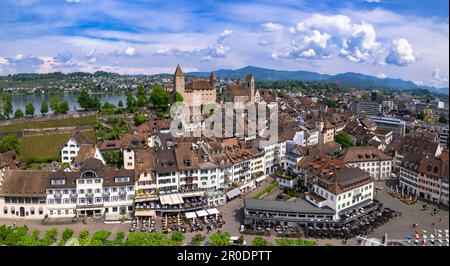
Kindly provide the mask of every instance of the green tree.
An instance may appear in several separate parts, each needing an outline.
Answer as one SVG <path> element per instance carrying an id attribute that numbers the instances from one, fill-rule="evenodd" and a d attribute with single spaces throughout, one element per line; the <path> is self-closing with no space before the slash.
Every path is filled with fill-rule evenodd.
<path id="1" fill-rule="evenodd" d="M 255 246 L 269 246 L 269 242 L 265 239 L 262 237 L 259 236 L 255 237 L 252 241 L 252 245 Z"/>
<path id="2" fill-rule="evenodd" d="M 56 228 L 54 227 L 46 231 L 44 236 L 42 240 L 41 241 L 41 245 L 45 246 L 49 246 L 54 243 L 57 239 L 57 233 L 58 233 Z"/>
<path id="3" fill-rule="evenodd" d="M 61 102 L 58 96 L 54 95 L 56 96 L 51 97 L 50 102 L 50 108 L 54 114 L 58 114 L 58 109 L 60 105 L 60 101 Z"/>
<path id="4" fill-rule="evenodd" d="M 231 245 L 230 240 L 231 235 L 230 234 L 226 232 L 227 233 L 213 233 L 210 237 L 210 245 L 213 246 L 229 246 Z"/>
<path id="5" fill-rule="evenodd" d="M 101 230 L 96 232 L 95 232 L 93 236 L 92 235 L 91 245 L 94 246 L 104 246 L 111 234 L 111 232 L 106 230 Z"/>
<path id="6" fill-rule="evenodd" d="M 88 246 L 90 243 L 88 236 L 89 238 L 89 232 L 87 230 L 83 230 L 81 231 L 80 231 L 78 239 L 79 241 L 80 246 Z"/>
<path id="7" fill-rule="evenodd" d="M 153 85 L 152 91 L 150 95 L 150 102 L 152 106 L 162 111 L 164 111 L 168 110 L 169 99 L 169 95 L 168 94 L 163 87 L 159 85 L 155 85 L 154 87 Z"/>
<path id="8" fill-rule="evenodd" d="M 14 118 L 20 118 L 24 116 L 24 114 L 22 110 L 21 109 L 17 109 L 14 114 Z"/>
<path id="9" fill-rule="evenodd" d="M 361 99 L 365 101 L 368 101 L 370 99 L 370 95 L 366 92 L 365 92 L 361 94 Z"/>
<path id="10" fill-rule="evenodd" d="M 427 117 L 425 113 L 423 112 L 421 112 L 417 117 L 417 119 L 424 120 L 422 121 L 426 120 Z"/>
<path id="11" fill-rule="evenodd" d="M 197 234 L 192 238 L 192 242 L 191 245 L 194 246 L 200 246 L 203 241 L 204 241 L 206 237 L 201 234 Z"/>
<path id="12" fill-rule="evenodd" d="M 184 234 L 182 232 L 176 231 L 172 233 L 171 238 L 174 241 L 179 242 L 181 243 L 185 238 Z"/>
<path id="13" fill-rule="evenodd" d="M 63 101 L 65 102 L 62 102 L 58 105 L 57 110 L 57 114 L 62 113 L 62 114 L 66 114 L 69 110 L 69 105 L 68 101 Z"/>
<path id="14" fill-rule="evenodd" d="M 49 109 L 48 103 L 46 102 L 42 102 L 40 110 L 41 114 L 45 115 L 46 114 L 48 113 Z"/>
<path id="15" fill-rule="evenodd" d="M 73 232 L 75 232 L 70 228 L 65 228 L 65 229 L 62 234 L 62 240 L 65 242 L 73 236 Z"/>
<path id="16" fill-rule="evenodd" d="M 134 118 L 134 122 L 136 126 L 138 126 L 142 124 L 147 121 L 147 116 L 145 114 L 137 113 L 139 114 L 135 114 Z"/>
<path id="17" fill-rule="evenodd" d="M 118 106 L 121 110 L 123 108 L 123 104 L 122 100 L 119 100 L 118 102 Z"/>
<path id="18" fill-rule="evenodd" d="M 334 141 L 342 145 L 342 148 L 348 148 L 354 145 L 352 140 L 348 134 L 344 132 L 340 132 L 340 133 L 334 136 Z"/>
<path id="19" fill-rule="evenodd" d="M 385 99 L 385 95 L 381 92 L 377 94 L 377 100 L 379 101 L 383 101 Z"/>
<path id="20" fill-rule="evenodd" d="M 0 140 L 0 152 L 6 152 L 12 150 L 19 154 L 20 149 L 19 148 L 19 142 L 17 136 L 14 134 L 10 134 Z"/>
<path id="21" fill-rule="evenodd" d="M 184 100 L 182 95 L 178 92 L 175 92 L 175 102 L 183 102 L 183 100 Z"/>
<path id="22" fill-rule="evenodd" d="M 279 246 L 317 246 L 317 242 L 309 240 L 297 239 L 279 238 L 276 240 L 276 244 Z"/>
<path id="23" fill-rule="evenodd" d="M 137 106 L 140 107 L 145 107 L 148 103 L 148 101 L 147 94 L 143 86 L 141 85 L 142 86 L 138 86 L 136 94 L 137 102 Z"/>
<path id="24" fill-rule="evenodd" d="M 25 109 L 25 114 L 28 116 L 33 116 L 35 111 L 35 108 L 33 104 L 31 103 L 27 103 Z"/>
<path id="25" fill-rule="evenodd" d="M 77 103 L 79 104 L 81 108 L 85 109 L 89 109 L 91 106 L 91 100 L 89 95 L 87 91 L 86 90 L 82 90 L 80 93 L 80 94 L 77 99 Z"/>
<path id="26" fill-rule="evenodd" d="M 2 98 L 2 109 L 3 115 L 7 117 L 8 120 L 10 117 L 13 113 L 12 95 L 10 94 L 4 94 Z"/>
<path id="27" fill-rule="evenodd" d="M 132 111 L 133 113 L 135 109 L 137 105 L 137 103 L 135 97 L 130 93 L 132 92 L 128 92 L 127 95 L 126 101 L 127 107 L 126 107 L 128 112 L 132 113 Z"/>

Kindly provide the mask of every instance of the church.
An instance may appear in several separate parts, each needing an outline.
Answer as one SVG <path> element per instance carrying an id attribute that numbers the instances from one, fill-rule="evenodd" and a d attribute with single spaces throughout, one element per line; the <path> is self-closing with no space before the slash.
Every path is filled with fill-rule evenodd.
<path id="1" fill-rule="evenodd" d="M 214 72 L 211 73 L 209 81 L 207 80 L 196 79 L 192 79 L 189 84 L 185 85 L 185 78 L 184 74 L 181 69 L 180 65 L 178 65 L 174 74 L 174 93 L 177 92 L 183 97 L 183 102 L 191 107 L 195 105 L 204 105 L 216 102 L 216 76 Z M 198 95 L 200 102 L 196 103 L 194 101 L 194 95 Z"/>
<path id="2" fill-rule="evenodd" d="M 245 84 L 242 83 L 239 77 L 235 84 L 230 84 L 223 94 L 223 98 L 224 102 L 240 102 L 244 103 L 249 102 L 259 102 L 260 98 L 259 92 L 255 88 L 255 80 L 253 74 L 247 74 Z"/>

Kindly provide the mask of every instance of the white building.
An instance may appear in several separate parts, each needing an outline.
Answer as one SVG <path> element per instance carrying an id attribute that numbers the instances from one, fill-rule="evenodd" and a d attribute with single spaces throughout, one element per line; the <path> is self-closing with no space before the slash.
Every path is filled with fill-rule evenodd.
<path id="1" fill-rule="evenodd" d="M 82 144 L 93 144 L 90 140 L 85 137 L 81 132 L 76 132 L 67 142 L 67 143 L 63 145 L 60 152 L 61 158 L 61 162 L 66 163 L 71 163 L 73 159 L 77 156 L 79 151 Z"/>
<path id="2" fill-rule="evenodd" d="M 382 180 L 389 179 L 391 175 L 392 165 L 392 157 L 382 152 L 376 148 L 372 146 L 361 146 L 356 147 L 349 147 L 344 153 L 340 159 L 345 162 L 348 166 L 353 167 L 357 167 L 367 172 L 376 180 Z"/>

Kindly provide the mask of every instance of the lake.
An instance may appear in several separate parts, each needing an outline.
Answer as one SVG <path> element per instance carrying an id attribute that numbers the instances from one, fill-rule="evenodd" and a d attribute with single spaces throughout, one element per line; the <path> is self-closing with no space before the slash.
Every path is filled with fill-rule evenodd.
<path id="1" fill-rule="evenodd" d="M 25 107 L 27 103 L 32 103 L 35 108 L 35 115 L 39 115 L 42 102 L 46 101 L 49 105 L 50 99 L 54 96 L 49 94 L 27 94 L 23 95 L 13 95 L 13 112 L 20 108 L 25 113 Z M 126 103 L 126 94 L 110 93 L 103 93 L 99 94 L 95 94 L 99 99 L 102 104 L 107 101 L 117 106 L 118 103 L 121 99 L 125 107 Z M 73 111 L 79 109 L 81 109 L 77 102 L 77 99 L 79 94 L 75 93 L 62 93 L 57 95 L 62 101 L 67 100 L 69 104 L 69 111 Z M 50 107 L 48 112 L 51 113 Z"/>

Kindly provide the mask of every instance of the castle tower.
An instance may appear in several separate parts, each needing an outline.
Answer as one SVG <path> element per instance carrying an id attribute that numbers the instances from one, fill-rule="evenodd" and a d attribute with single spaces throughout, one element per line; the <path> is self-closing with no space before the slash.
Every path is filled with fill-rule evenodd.
<path id="1" fill-rule="evenodd" d="M 178 63 L 176 70 L 174 74 L 174 88 L 175 92 L 179 92 L 184 98 L 185 94 L 185 78 L 183 73 L 179 64 Z"/>
<path id="2" fill-rule="evenodd" d="M 215 73 L 213 72 L 211 72 L 210 77 L 210 82 L 211 86 L 215 89 L 216 85 L 216 82 L 217 78 Z"/>
<path id="3" fill-rule="evenodd" d="M 249 101 L 254 102 L 255 100 L 255 83 L 254 76 L 252 74 L 248 74 L 246 77 L 246 86 L 248 93 L 249 97 Z"/>

